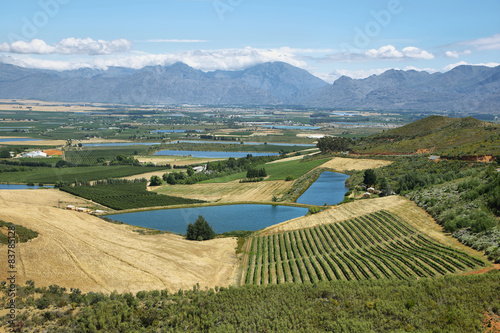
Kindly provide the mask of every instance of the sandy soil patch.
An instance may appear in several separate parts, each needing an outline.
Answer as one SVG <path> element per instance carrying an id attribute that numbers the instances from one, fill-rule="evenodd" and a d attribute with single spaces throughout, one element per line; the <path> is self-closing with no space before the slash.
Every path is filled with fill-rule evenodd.
<path id="1" fill-rule="evenodd" d="M 276 181 L 249 183 L 241 183 L 237 182 L 186 185 L 164 186 L 155 191 L 159 193 L 187 198 L 198 199 L 207 201 L 228 202 L 253 201 L 259 202 L 264 201 L 271 201 L 273 196 L 279 196 L 291 188 L 294 182 Z"/>
<path id="2" fill-rule="evenodd" d="M 11 196 L 12 191 L 0 191 L 0 219 L 22 225 L 40 233 L 37 238 L 27 243 L 18 244 L 16 249 L 17 269 L 17 280 L 21 283 L 31 278 L 39 287 L 55 284 L 68 288 L 78 288 L 85 292 L 92 291 L 113 292 L 136 292 L 140 290 L 167 289 L 171 291 L 190 288 L 197 283 L 202 287 L 227 286 L 235 283 L 238 262 L 235 256 L 236 239 L 230 238 L 199 242 L 188 241 L 179 236 L 170 234 L 150 236 L 142 236 L 132 231 L 133 227 L 108 223 L 88 214 L 54 208 L 43 200 L 38 199 L 38 191 L 26 192 L 24 199 L 20 202 L 15 200 L 20 195 Z M 5 280 L 7 276 L 6 245 L 0 245 L 0 280 Z"/>
<path id="3" fill-rule="evenodd" d="M 319 167 L 326 168 L 330 168 L 338 171 L 355 170 L 359 171 L 360 170 L 370 169 L 377 168 L 389 165 L 393 163 L 392 161 L 381 160 L 365 159 L 355 159 L 338 157 L 334 157 L 329 161 Z"/>

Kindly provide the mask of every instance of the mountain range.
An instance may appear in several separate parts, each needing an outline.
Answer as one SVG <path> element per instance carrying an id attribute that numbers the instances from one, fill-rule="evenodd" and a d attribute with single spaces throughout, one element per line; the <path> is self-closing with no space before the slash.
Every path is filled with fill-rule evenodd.
<path id="1" fill-rule="evenodd" d="M 86 68 L 64 71 L 57 71 L 25 68 L 0 63 L 0 99 L 31 99 L 67 102 L 94 102 L 118 104 L 191 104 L 214 105 L 299 105 L 309 107 L 341 109 L 446 111 L 500 114 L 500 66 L 493 68 L 481 66 L 459 66 L 445 73 L 432 73 L 416 71 L 389 70 L 379 75 L 373 75 L 364 79 L 354 79 L 344 76 L 329 84 L 307 71 L 282 62 L 260 64 L 240 71 L 221 71 L 205 72 L 193 68 L 183 63 L 176 63 L 169 66 L 150 66 L 139 69 L 111 67 L 106 70 Z"/>

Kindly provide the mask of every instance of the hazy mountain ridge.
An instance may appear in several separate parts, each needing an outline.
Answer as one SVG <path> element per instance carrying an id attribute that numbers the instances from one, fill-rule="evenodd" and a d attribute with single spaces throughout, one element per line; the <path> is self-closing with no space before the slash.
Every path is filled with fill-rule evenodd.
<path id="1" fill-rule="evenodd" d="M 0 64 L 0 98 L 27 98 L 68 102 L 93 102 L 139 104 L 165 104 L 256 105 L 300 105 L 313 107 L 343 109 L 400 110 L 450 111 L 500 113 L 500 66 L 493 68 L 478 66 L 459 66 L 448 72 L 430 74 L 426 72 L 391 70 L 363 79 L 353 79 L 343 76 L 331 85 L 304 70 L 282 62 L 260 64 L 240 71 L 223 71 L 203 72 L 180 62 L 169 66 L 149 66 L 138 70 L 120 67 L 111 67 L 106 70 L 85 68 L 58 72 L 47 70 L 23 68 L 6 64 Z"/>
<path id="2" fill-rule="evenodd" d="M 459 66 L 448 72 L 430 74 L 426 72 L 389 70 L 379 75 L 374 75 L 365 79 L 355 80 L 345 77 L 341 77 L 330 86 L 324 88 L 316 95 L 304 104 L 319 107 L 352 108 L 396 110 L 413 110 L 477 112 L 500 113 L 500 66 L 493 68 L 478 66 Z"/>

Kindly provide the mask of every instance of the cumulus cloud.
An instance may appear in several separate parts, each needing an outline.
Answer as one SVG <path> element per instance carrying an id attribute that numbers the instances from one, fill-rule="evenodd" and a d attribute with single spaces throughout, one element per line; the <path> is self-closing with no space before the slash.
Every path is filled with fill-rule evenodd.
<path id="1" fill-rule="evenodd" d="M 365 52 L 365 56 L 369 58 L 389 59 L 406 58 L 412 58 L 429 60 L 434 59 L 434 55 L 424 50 L 411 46 L 403 48 L 401 51 L 398 50 L 392 45 L 381 46 L 379 49 L 371 49 Z"/>
<path id="2" fill-rule="evenodd" d="M 45 41 L 38 39 L 34 39 L 29 42 L 21 41 L 17 41 L 10 44 L 6 43 L 0 44 L 0 52 L 4 52 L 22 54 L 52 54 L 75 55 L 102 55 L 111 54 L 130 51 L 131 46 L 131 42 L 125 39 L 119 39 L 110 41 L 100 40 L 94 40 L 90 38 L 81 39 L 79 38 L 67 38 L 62 40 L 54 45 L 48 45 Z"/>
<path id="3" fill-rule="evenodd" d="M 467 50 L 463 51 L 446 51 L 445 54 L 446 57 L 458 59 L 461 55 L 467 55 L 472 54 L 472 51 L 470 50 Z"/>
<path id="4" fill-rule="evenodd" d="M 146 40 L 140 40 L 136 42 L 156 43 L 202 43 L 207 42 L 207 40 L 191 39 L 150 39 Z"/>
<path id="5" fill-rule="evenodd" d="M 199 50 L 165 54 L 129 53 L 121 56 L 117 55 L 98 56 L 76 62 L 68 61 L 51 61 L 43 60 L 33 57 L 25 58 L 27 57 L 20 58 L 8 57 L 4 62 L 24 67 L 60 70 L 72 68 L 88 67 L 105 69 L 112 66 L 118 66 L 138 69 L 146 66 L 163 65 L 168 65 L 178 62 L 182 62 L 194 68 L 205 71 L 222 70 L 236 70 L 246 68 L 250 66 L 262 63 L 279 61 L 288 63 L 294 66 L 303 68 L 307 67 L 307 63 L 294 53 L 288 48 L 264 49 L 248 47 L 240 49 Z"/>

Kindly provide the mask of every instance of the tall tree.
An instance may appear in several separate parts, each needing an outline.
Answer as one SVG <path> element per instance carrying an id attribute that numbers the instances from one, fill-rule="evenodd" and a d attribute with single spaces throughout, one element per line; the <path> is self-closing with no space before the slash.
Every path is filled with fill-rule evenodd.
<path id="1" fill-rule="evenodd" d="M 215 238 L 216 234 L 213 229 L 208 223 L 203 216 L 199 215 L 198 219 L 193 224 L 189 223 L 187 227 L 186 234 L 187 239 L 192 240 L 196 240 L 201 241 Z"/>
<path id="2" fill-rule="evenodd" d="M 372 169 L 366 169 L 364 173 L 364 178 L 363 183 L 368 186 L 371 186 L 376 184 L 377 180 L 377 176 L 374 170 Z"/>

